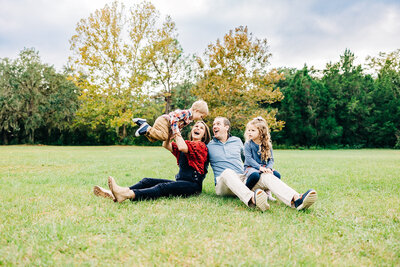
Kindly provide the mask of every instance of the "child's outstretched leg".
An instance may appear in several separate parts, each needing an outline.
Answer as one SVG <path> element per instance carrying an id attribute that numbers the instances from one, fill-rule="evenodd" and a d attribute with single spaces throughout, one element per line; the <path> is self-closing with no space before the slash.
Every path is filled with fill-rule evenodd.
<path id="1" fill-rule="evenodd" d="M 145 135 L 151 127 L 152 126 L 150 126 L 145 122 L 144 122 L 135 133 L 135 136 L 138 137 L 142 135 Z M 151 139 L 150 141 L 152 141 Z"/>
<path id="2" fill-rule="evenodd" d="M 149 127 L 146 132 L 145 135 L 150 141 L 154 142 L 154 140 L 167 141 L 170 135 L 171 129 L 171 127 L 169 121 L 165 118 L 161 116 L 157 118 L 152 127 Z"/>
<path id="3" fill-rule="evenodd" d="M 138 118 L 134 119 L 134 122 L 141 126 L 139 127 L 140 128 L 136 131 L 135 136 L 139 136 L 144 135 L 148 138 L 149 141 L 154 142 L 158 140 L 163 141 L 167 140 L 169 136 L 170 129 L 170 125 L 168 120 L 161 116 L 154 121 L 154 124 L 152 128 L 145 120 Z"/>
<path id="4" fill-rule="evenodd" d="M 281 176 L 279 172 L 275 170 L 273 170 L 273 175 L 280 179 L 281 179 Z"/>
<path id="5" fill-rule="evenodd" d="M 139 129 L 135 132 L 135 136 L 139 137 L 140 136 L 146 134 L 146 133 L 150 127 L 147 122 L 146 119 L 139 118 L 135 118 L 131 120 L 139 126 Z"/>

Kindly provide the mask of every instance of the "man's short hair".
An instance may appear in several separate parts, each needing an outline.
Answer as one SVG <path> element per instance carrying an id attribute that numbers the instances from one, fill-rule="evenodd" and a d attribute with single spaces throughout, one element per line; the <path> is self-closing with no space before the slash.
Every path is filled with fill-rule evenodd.
<path id="1" fill-rule="evenodd" d="M 208 115 L 209 112 L 207 103 L 203 100 L 198 100 L 193 103 L 191 108 L 193 109 L 191 110 L 196 110 L 206 115 Z"/>

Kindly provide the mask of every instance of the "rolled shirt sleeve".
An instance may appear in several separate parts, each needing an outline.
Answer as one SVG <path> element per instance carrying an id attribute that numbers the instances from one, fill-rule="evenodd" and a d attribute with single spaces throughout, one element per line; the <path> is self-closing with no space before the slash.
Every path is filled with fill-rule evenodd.
<path id="1" fill-rule="evenodd" d="M 191 112 L 188 110 L 176 110 L 174 111 L 169 113 L 172 135 L 175 135 L 176 133 L 180 133 L 180 129 L 192 122 L 191 118 L 192 116 Z"/>

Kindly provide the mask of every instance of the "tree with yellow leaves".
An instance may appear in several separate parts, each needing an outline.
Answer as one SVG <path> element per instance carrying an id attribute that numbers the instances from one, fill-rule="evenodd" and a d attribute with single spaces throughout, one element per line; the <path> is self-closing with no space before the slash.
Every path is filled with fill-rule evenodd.
<path id="1" fill-rule="evenodd" d="M 269 71 L 267 68 L 271 54 L 268 51 L 267 40 L 255 38 L 250 32 L 249 34 L 247 27 L 239 27 L 225 35 L 222 41 L 218 39 L 215 44 L 210 44 L 204 55 L 204 59 L 198 58 L 198 63 L 202 74 L 198 83 L 193 92 L 196 96 L 203 99 L 209 104 L 210 112 L 210 119 L 220 116 L 226 116 L 231 120 L 232 128 L 240 129 L 244 129 L 245 123 L 252 118 L 258 116 L 264 116 L 272 130 L 281 130 L 285 122 L 276 120 L 277 111 L 268 105 L 281 100 L 283 96 L 276 84 L 284 76 L 274 69 Z"/>
<path id="2" fill-rule="evenodd" d="M 70 39 L 72 54 L 70 61 L 70 65 L 75 74 L 75 81 L 82 88 L 81 97 L 81 107 L 77 114 L 77 123 L 90 126 L 94 129 L 101 127 L 111 128 L 115 129 L 122 140 L 127 136 L 127 127 L 133 126 L 132 117 L 141 117 L 145 114 L 147 118 L 156 117 L 161 111 L 161 106 L 150 99 L 151 87 L 159 83 L 171 84 L 171 77 L 176 69 L 172 68 L 180 54 L 179 44 L 176 40 L 175 26 L 170 17 L 166 17 L 165 21 L 160 21 L 160 14 L 150 2 L 142 2 L 126 10 L 125 6 L 115 0 L 111 5 L 107 5 L 103 8 L 96 11 L 87 18 L 80 20 L 76 28 L 76 34 Z M 167 72 L 161 61 L 166 62 Z M 168 85 L 165 90 L 170 90 Z"/>
<path id="3" fill-rule="evenodd" d="M 174 23 L 168 15 L 165 21 L 160 29 L 157 30 L 153 41 L 144 52 L 144 58 L 150 63 L 152 71 L 149 74 L 154 84 L 162 86 L 162 94 L 164 97 L 166 103 L 165 108 L 165 113 L 169 113 L 171 110 L 171 102 L 172 90 L 185 75 L 184 64 L 183 51 L 177 39 L 177 31 Z"/>

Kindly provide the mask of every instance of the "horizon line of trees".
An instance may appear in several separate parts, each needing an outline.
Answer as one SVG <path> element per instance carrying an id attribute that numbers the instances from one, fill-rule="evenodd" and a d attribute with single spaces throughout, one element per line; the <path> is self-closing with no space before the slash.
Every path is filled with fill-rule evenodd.
<path id="1" fill-rule="evenodd" d="M 368 69 L 354 63 L 355 57 L 351 50 L 346 50 L 338 62 L 327 64 L 325 69 L 320 72 L 306 66 L 302 69 L 289 69 L 283 70 L 286 78 L 278 83 L 285 97 L 277 106 L 279 110 L 277 118 L 286 121 L 284 130 L 273 134 L 276 142 L 290 146 L 343 147 L 357 148 L 372 147 L 400 148 L 400 49 L 390 53 L 380 53 L 377 58 L 367 57 L 367 63 Z"/>
<path id="2" fill-rule="evenodd" d="M 282 68 L 278 71 L 281 75 L 274 88 L 279 88 L 283 97 L 282 101 L 270 104 L 263 102 L 259 103 L 263 110 L 276 110 L 276 121 L 285 124 L 281 129 L 273 129 L 271 134 L 274 144 L 283 147 L 374 148 L 400 148 L 400 49 L 391 53 L 381 53 L 378 58 L 368 58 L 369 74 L 365 74 L 366 69 L 354 63 L 355 55 L 347 49 L 338 62 L 327 64 L 326 69 L 318 71 L 305 65 L 303 69 Z M 24 49 L 16 60 L 0 59 L 0 144 L 35 144 L 72 145 L 127 144 L 152 145 L 145 139 L 132 137 L 136 128 L 132 126 L 126 128 L 127 133 L 125 139 L 120 139 L 115 128 L 105 125 L 97 125 L 95 129 L 80 122 L 78 110 L 82 106 L 81 89 L 75 84 L 69 70 L 59 73 L 53 67 L 41 62 L 38 52 L 33 49 Z M 171 109 L 188 108 L 198 97 L 199 90 L 194 83 L 186 82 L 171 88 Z M 211 92 L 209 102 L 211 111 L 226 109 L 218 112 L 206 119 L 211 127 L 213 117 L 220 115 L 226 116 L 234 121 L 233 116 L 243 116 L 239 106 L 221 105 L 222 100 Z M 163 99 L 152 94 L 148 103 L 142 107 L 142 111 L 150 121 L 163 112 Z M 232 133 L 242 138 L 244 125 L 251 117 L 244 117 L 232 125 Z M 231 94 L 220 93 L 222 97 L 232 98 Z M 210 100 L 213 96 L 219 107 Z"/>
<path id="3" fill-rule="evenodd" d="M 16 144 L 33 143 L 65 145 L 130 144 L 150 144 L 144 137 L 134 138 L 135 125 L 131 119 L 138 116 L 147 118 L 151 124 L 162 112 L 189 108 L 194 100 L 201 98 L 208 102 L 211 114 L 206 120 L 210 125 L 216 116 L 226 116 L 232 121 L 232 134 L 242 137 L 245 125 L 252 117 L 259 116 L 266 118 L 272 131 L 273 143 L 286 147 L 310 147 L 351 148 L 374 147 L 400 148 L 400 49 L 389 53 L 381 53 L 376 57 L 367 57 L 365 65 L 355 65 L 355 54 L 346 49 L 338 62 L 328 62 L 324 70 L 316 70 L 305 65 L 303 69 L 268 69 L 270 54 L 267 40 L 257 38 L 244 27 L 238 27 L 208 46 L 203 56 L 185 55 L 179 43 L 175 24 L 169 16 L 161 18 L 160 14 L 150 2 L 143 2 L 127 8 L 117 0 L 78 22 L 76 30 L 70 41 L 72 54 L 63 72 L 58 72 L 51 66 L 41 62 L 38 51 L 34 49 L 23 49 L 16 60 L 6 58 L 0 59 L 0 144 Z"/>

